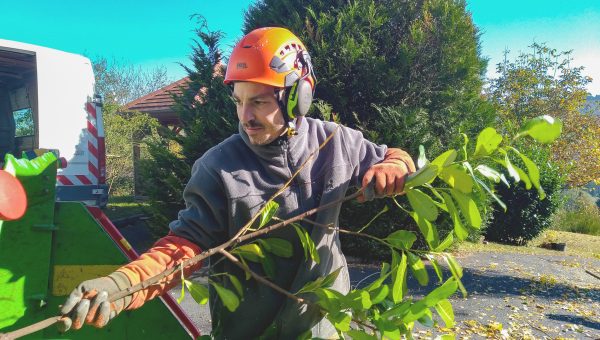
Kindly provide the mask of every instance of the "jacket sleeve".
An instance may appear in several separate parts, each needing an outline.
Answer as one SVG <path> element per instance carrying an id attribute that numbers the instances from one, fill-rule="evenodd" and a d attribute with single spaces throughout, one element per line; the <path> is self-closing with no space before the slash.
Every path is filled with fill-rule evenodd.
<path id="1" fill-rule="evenodd" d="M 202 252 L 200 248 L 195 244 L 184 238 L 171 234 L 158 240 L 149 251 L 143 254 L 136 260 L 116 270 L 126 275 L 132 285 L 137 284 L 166 270 L 176 266 L 182 262 L 195 256 Z M 131 301 L 125 309 L 129 310 L 139 308 L 147 301 L 168 291 L 180 282 L 180 271 L 177 271 L 158 283 L 133 294 Z M 187 276 L 200 268 L 203 263 L 199 263 L 184 269 L 184 275 Z"/>
<path id="2" fill-rule="evenodd" d="M 364 138 L 362 132 L 345 127 L 341 127 L 342 131 L 342 142 L 345 148 L 345 150 L 353 167 L 353 171 L 351 177 L 350 185 L 356 187 L 360 187 L 365 172 L 372 166 L 384 160 L 386 153 L 388 149 L 386 145 L 377 145 Z"/>
<path id="3" fill-rule="evenodd" d="M 169 226 L 173 234 L 192 241 L 197 244 L 203 249 L 208 249 L 221 244 L 228 240 L 228 211 L 227 204 L 228 200 L 223 186 L 219 176 L 205 165 L 203 157 L 196 161 L 192 169 L 192 175 L 185 188 L 183 194 L 186 208 L 180 211 L 177 219 L 171 222 Z"/>

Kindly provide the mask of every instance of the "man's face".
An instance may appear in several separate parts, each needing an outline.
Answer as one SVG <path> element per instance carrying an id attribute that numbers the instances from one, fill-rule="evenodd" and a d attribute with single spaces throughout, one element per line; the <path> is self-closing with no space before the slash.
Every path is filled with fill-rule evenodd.
<path id="1" fill-rule="evenodd" d="M 257 145 L 265 145 L 271 142 L 281 135 L 285 130 L 285 123 L 282 112 L 277 102 L 275 95 L 275 88 L 271 86 L 256 83 L 246 82 L 234 82 L 233 98 L 236 104 L 237 115 L 252 144 Z"/>

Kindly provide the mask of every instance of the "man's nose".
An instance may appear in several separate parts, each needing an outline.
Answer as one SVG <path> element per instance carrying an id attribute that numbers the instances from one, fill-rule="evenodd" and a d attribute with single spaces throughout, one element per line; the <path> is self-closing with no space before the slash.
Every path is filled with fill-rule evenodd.
<path id="1" fill-rule="evenodd" d="M 240 109 L 241 111 L 241 118 L 242 122 L 247 122 L 251 121 L 255 119 L 252 107 L 251 106 L 251 105 L 246 104 L 242 104 Z"/>

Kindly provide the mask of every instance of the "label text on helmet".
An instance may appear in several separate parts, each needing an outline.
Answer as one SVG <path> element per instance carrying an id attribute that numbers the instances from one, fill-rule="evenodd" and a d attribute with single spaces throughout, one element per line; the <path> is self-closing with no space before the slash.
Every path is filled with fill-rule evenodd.
<path id="1" fill-rule="evenodd" d="M 239 62 L 241 63 L 237 63 L 237 69 L 245 69 L 247 68 L 247 64 L 244 62 Z"/>

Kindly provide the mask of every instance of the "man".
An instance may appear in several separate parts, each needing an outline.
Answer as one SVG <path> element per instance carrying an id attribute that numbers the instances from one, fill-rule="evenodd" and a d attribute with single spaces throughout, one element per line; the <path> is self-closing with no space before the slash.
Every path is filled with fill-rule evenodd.
<path id="1" fill-rule="evenodd" d="M 162 284 L 153 286 L 111 304 L 107 300 L 108 295 L 140 282 L 206 250 L 224 243 L 236 234 L 274 193 L 282 187 L 296 171 L 301 170 L 288 189 L 276 199 L 280 206 L 277 217 L 285 219 L 344 197 L 349 186 L 364 187 L 374 179 L 376 194 L 393 195 L 402 192 L 405 176 L 414 170 L 414 163 L 404 151 L 374 144 L 364 139 L 360 132 L 335 124 L 304 117 L 310 106 L 315 84 L 315 77 L 310 58 L 302 42 L 288 30 L 281 28 L 261 28 L 249 33 L 233 48 L 224 82 L 233 85 L 233 95 L 239 120 L 239 132 L 208 151 L 194 164 L 191 178 L 184 191 L 186 207 L 170 225 L 171 232 L 138 259 L 106 277 L 87 281 L 76 287 L 60 312 L 71 317 L 75 330 L 85 322 L 101 327 L 124 309 L 134 309 L 177 284 L 175 275 Z M 212 257 L 210 280 L 231 288 L 227 275 L 213 275 L 223 272 L 237 276 L 244 286 L 243 301 L 233 313 L 225 308 L 215 292 L 211 290 L 210 305 L 215 338 L 248 339 L 267 334 L 272 338 L 290 339 L 312 329 L 313 336 L 327 337 L 336 333 L 314 305 L 300 305 L 272 289 L 253 280 L 244 281 L 244 273 L 227 259 Z M 297 291 L 308 282 L 342 268 L 332 288 L 345 293 L 350 289 L 346 262 L 340 248 L 338 232 L 309 223 L 301 223 L 313 239 L 320 257 L 319 263 L 306 260 L 295 230 L 291 227 L 281 228 L 267 235 L 288 240 L 293 244 L 293 256 L 289 258 L 274 257 L 275 284 L 291 292 Z M 311 221 L 337 227 L 340 204 L 311 216 Z M 261 266 L 249 263 L 252 270 L 264 276 Z M 315 156 L 306 167 L 299 169 L 314 151 Z M 71 326 L 69 319 L 63 318 L 63 330 Z M 332 135 L 331 140 L 319 151 L 319 145 Z M 186 270 L 188 274 L 198 267 Z"/>

